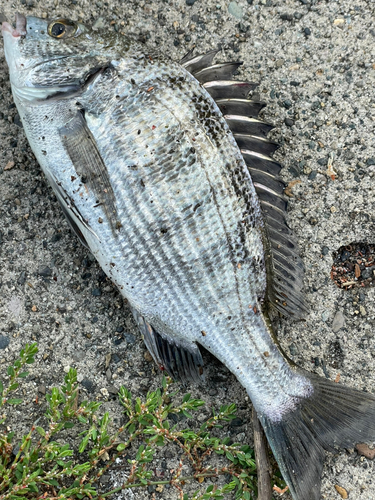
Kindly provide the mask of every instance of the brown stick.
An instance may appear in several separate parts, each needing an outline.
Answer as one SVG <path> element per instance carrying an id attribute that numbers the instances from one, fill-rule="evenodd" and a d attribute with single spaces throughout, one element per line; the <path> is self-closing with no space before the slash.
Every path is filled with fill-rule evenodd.
<path id="1" fill-rule="evenodd" d="M 270 477 L 270 465 L 267 450 L 267 441 L 263 430 L 254 407 L 252 413 L 252 420 L 254 432 L 254 444 L 256 464 L 257 468 L 258 486 L 258 500 L 271 500 L 272 496 L 272 491 Z"/>

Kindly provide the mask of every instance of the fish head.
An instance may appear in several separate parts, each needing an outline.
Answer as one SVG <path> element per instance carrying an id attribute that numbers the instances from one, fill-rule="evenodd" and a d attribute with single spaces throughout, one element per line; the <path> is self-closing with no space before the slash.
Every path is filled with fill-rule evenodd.
<path id="1" fill-rule="evenodd" d="M 130 44 L 129 40 L 123 36 L 120 42 L 118 35 L 107 30 L 95 31 L 80 23 L 68 19 L 62 18 L 51 20 L 17 14 L 14 28 L 9 22 L 2 22 L 1 30 L 4 40 L 4 50 L 10 73 L 10 78 L 13 90 L 20 100 L 43 100 L 56 95 L 63 96 L 78 92 L 83 86 L 88 84 L 96 74 L 111 65 L 116 65 L 116 61 L 127 51 Z"/>

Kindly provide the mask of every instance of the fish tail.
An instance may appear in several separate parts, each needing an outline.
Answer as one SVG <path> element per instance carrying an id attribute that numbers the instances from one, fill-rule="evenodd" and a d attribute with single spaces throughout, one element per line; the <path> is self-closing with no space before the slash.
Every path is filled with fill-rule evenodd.
<path id="1" fill-rule="evenodd" d="M 313 389 L 311 396 L 298 402 L 296 409 L 283 415 L 282 419 L 277 422 L 273 421 L 264 414 L 259 416 L 271 447 L 285 481 L 288 485 L 294 500 L 320 500 L 321 477 L 323 466 L 325 451 L 332 451 L 337 447 L 350 447 L 359 442 L 370 442 L 375 440 L 375 397 L 370 394 L 340 385 L 307 372 L 303 372 L 304 377 L 308 378 L 312 385 Z"/>

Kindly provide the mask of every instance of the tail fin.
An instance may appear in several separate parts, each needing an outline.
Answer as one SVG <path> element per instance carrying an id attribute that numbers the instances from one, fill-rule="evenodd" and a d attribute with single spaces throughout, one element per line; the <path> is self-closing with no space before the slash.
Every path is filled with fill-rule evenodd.
<path id="1" fill-rule="evenodd" d="M 343 386 L 321 378 L 310 373 L 304 372 L 304 376 L 308 377 L 314 387 L 314 391 L 311 397 L 303 400 L 296 410 L 284 415 L 282 420 L 278 422 L 272 422 L 263 414 L 260 418 L 270 445 L 284 478 L 288 485 L 294 500 L 320 500 L 321 477 L 323 466 L 325 450 L 332 451 L 337 447 L 347 447 L 359 442 L 366 442 L 375 440 L 375 399 L 373 395 Z"/>

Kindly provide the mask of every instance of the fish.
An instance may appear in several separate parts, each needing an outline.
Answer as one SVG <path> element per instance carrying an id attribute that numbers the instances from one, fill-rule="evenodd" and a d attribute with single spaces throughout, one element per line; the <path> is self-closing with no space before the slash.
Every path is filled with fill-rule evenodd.
<path id="1" fill-rule="evenodd" d="M 178 63 L 126 36 L 106 30 L 96 30 L 68 18 L 42 19 L 16 14 L 15 27 L 5 21 L 1 26 L 14 101 L 31 147 L 62 208 L 71 227 L 129 303 L 143 338 L 154 360 L 174 378 L 204 383 L 204 370 L 200 345 L 213 354 L 233 373 L 246 390 L 257 413 L 282 474 L 294 500 L 318 500 L 325 452 L 375 439 L 375 396 L 322 378 L 295 365 L 279 347 L 270 318 L 273 310 L 290 319 L 302 319 L 308 312 L 303 293 L 303 264 L 286 217 L 285 185 L 279 175 L 281 166 L 272 156 L 278 146 L 266 138 L 272 126 L 257 117 L 264 104 L 248 97 L 257 84 L 233 79 L 240 62 L 215 63 L 216 50 L 196 55 L 191 51 Z"/>

